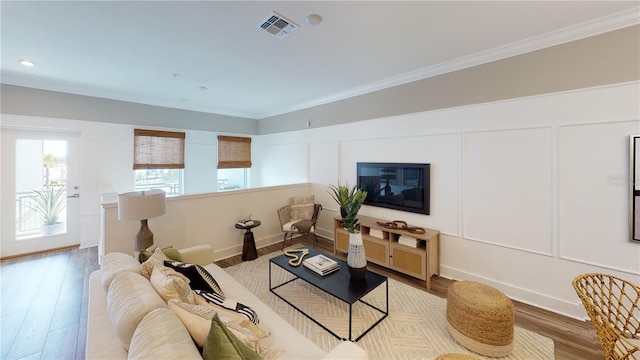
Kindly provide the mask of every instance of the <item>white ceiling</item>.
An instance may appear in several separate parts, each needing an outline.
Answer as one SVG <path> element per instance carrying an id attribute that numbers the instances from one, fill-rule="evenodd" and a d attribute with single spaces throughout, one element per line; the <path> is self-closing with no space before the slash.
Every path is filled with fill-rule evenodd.
<path id="1" fill-rule="evenodd" d="M 282 2 L 266 1 L 5 1 L 1 2 L 1 83 L 170 107 L 259 119 L 332 101 L 474 65 L 638 23 L 640 1 L 286 1 Z M 256 26 L 274 10 L 301 26 L 281 40 Z M 304 17 L 314 13 L 321 15 L 325 21 L 315 26 L 307 25 Z M 20 65 L 18 59 L 32 59 L 37 65 L 31 69 Z"/>

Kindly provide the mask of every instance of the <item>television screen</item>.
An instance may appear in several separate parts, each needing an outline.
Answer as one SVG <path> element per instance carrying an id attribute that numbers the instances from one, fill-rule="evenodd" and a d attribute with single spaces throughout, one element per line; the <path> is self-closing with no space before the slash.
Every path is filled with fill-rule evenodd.
<path id="1" fill-rule="evenodd" d="M 358 187 L 367 192 L 367 197 L 363 204 L 417 213 L 430 214 L 429 198 L 430 172 L 430 164 L 416 163 L 376 163 L 358 162 L 357 167 L 357 179 Z"/>

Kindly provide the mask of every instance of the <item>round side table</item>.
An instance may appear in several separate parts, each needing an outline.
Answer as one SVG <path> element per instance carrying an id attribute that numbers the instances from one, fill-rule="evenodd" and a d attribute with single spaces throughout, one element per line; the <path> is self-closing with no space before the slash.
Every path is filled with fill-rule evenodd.
<path id="1" fill-rule="evenodd" d="M 248 225 L 241 225 L 237 223 L 235 225 L 235 229 L 246 230 L 244 236 L 242 256 L 242 261 L 255 260 L 258 256 L 254 236 L 251 230 L 252 229 L 261 225 L 261 221 L 256 220 L 252 220 L 254 224 Z"/>

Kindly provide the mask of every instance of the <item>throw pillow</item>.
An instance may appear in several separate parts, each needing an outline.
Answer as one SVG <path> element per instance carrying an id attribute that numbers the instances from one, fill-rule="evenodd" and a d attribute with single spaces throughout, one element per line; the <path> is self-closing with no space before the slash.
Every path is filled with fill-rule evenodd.
<path id="1" fill-rule="evenodd" d="M 291 205 L 291 209 L 290 214 L 291 221 L 296 222 L 302 220 L 308 220 L 312 219 L 315 207 L 314 203 L 308 203 L 310 204 Z"/>
<path id="2" fill-rule="evenodd" d="M 211 291 L 216 293 L 223 297 L 225 297 L 224 293 L 214 277 L 202 266 L 195 264 L 180 262 L 165 261 L 164 265 L 171 268 L 187 277 L 190 281 L 189 284 L 192 290 L 200 290 Z"/>
<path id="3" fill-rule="evenodd" d="M 167 259 L 175 261 L 182 261 L 182 257 L 180 253 L 177 249 L 175 249 L 172 247 L 168 247 L 161 250 Z M 139 252 L 138 258 L 140 263 L 142 263 L 149 259 L 153 253 L 153 251 L 150 251 L 144 250 Z"/>
<path id="4" fill-rule="evenodd" d="M 315 202 L 314 195 L 309 195 L 311 196 L 301 197 L 294 197 L 290 198 L 290 205 L 297 205 L 313 203 Z"/>
<path id="5" fill-rule="evenodd" d="M 156 248 L 152 254 L 141 266 L 141 274 L 148 279 L 150 279 L 152 272 L 155 267 L 160 267 L 160 268 L 164 267 L 164 260 L 168 260 L 160 248 Z"/>
<path id="6" fill-rule="evenodd" d="M 209 303 L 214 305 L 219 306 L 225 309 L 231 310 L 246 317 L 250 321 L 255 324 L 259 324 L 259 320 L 258 315 L 253 309 L 232 299 L 226 299 L 218 294 L 214 292 L 207 291 L 201 290 L 193 290 L 196 294 L 201 296 Z"/>
<path id="7" fill-rule="evenodd" d="M 222 359 L 240 359 L 245 360 L 256 359 L 260 359 L 257 353 L 238 340 L 222 323 L 216 314 L 211 321 L 210 330 L 205 342 L 203 349 L 203 357 L 205 360 Z"/>
<path id="8" fill-rule="evenodd" d="M 155 267 L 150 277 L 151 284 L 156 291 L 163 299 L 166 302 L 171 299 L 178 299 L 185 302 L 191 303 L 195 303 L 194 295 L 189 285 L 189 280 L 183 275 L 168 267 Z"/>
<path id="9" fill-rule="evenodd" d="M 212 310 L 216 312 L 225 325 L 232 328 L 236 328 L 240 331 L 247 332 L 259 338 L 263 338 L 269 336 L 270 334 L 269 330 L 262 325 L 264 324 L 254 324 L 246 317 L 232 310 L 226 309 L 208 302 L 200 295 L 195 295 L 195 304 Z M 237 324 L 237 326 L 231 325 L 233 324 Z"/>
<path id="10" fill-rule="evenodd" d="M 210 324 L 211 319 L 217 314 L 216 310 L 208 306 L 189 304 L 173 299 L 168 302 L 168 306 L 182 322 L 187 329 L 198 346 L 203 347 L 207 336 L 209 332 Z M 252 349 L 255 349 L 257 343 L 260 339 L 251 333 L 248 329 L 243 328 L 236 323 L 231 319 L 223 315 L 220 319 L 236 337 Z"/>

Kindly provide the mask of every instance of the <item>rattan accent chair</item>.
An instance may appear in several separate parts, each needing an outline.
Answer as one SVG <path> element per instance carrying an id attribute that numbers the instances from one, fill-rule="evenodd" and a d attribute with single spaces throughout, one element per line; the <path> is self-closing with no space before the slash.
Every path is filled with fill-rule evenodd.
<path id="1" fill-rule="evenodd" d="M 581 275 L 574 278 L 572 284 L 588 314 L 596 330 L 606 360 L 632 359 L 640 360 L 640 286 L 614 276 L 605 274 L 590 273 Z"/>
<path id="2" fill-rule="evenodd" d="M 314 235 L 314 247 L 317 247 L 316 225 L 322 206 L 321 204 L 314 204 L 313 214 L 311 219 L 303 220 L 291 220 L 291 205 L 284 206 L 277 211 L 281 227 L 284 234 L 282 249 L 284 249 L 284 245 L 288 237 L 290 242 L 293 243 L 293 236 L 297 234 L 306 236 L 310 235 Z"/>

